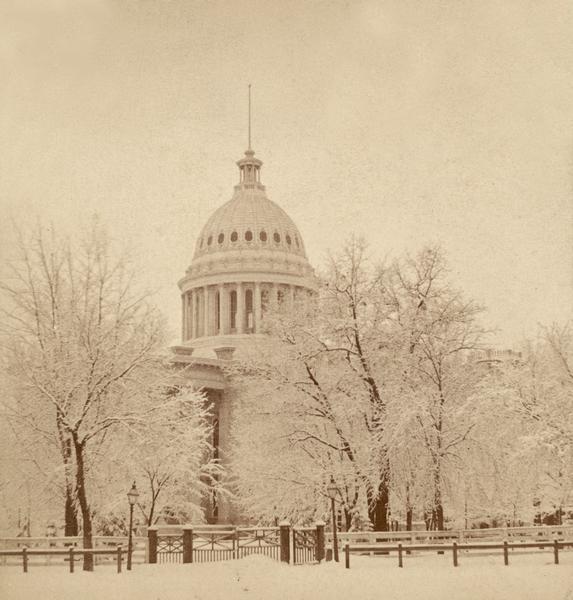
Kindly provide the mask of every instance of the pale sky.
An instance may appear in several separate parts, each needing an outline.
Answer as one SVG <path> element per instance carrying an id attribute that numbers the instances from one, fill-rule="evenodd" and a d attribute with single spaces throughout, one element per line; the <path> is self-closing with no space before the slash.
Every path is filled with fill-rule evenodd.
<path id="1" fill-rule="evenodd" d="M 152 286 L 176 336 L 180 328 L 180 299 L 176 284 L 190 262 L 196 237 L 211 212 L 230 198 L 239 174 L 234 162 L 242 156 L 247 144 L 247 83 L 253 83 L 253 147 L 264 163 L 261 177 L 270 198 L 282 206 L 299 226 L 312 265 L 319 268 L 328 249 L 336 250 L 352 232 L 365 235 L 374 256 L 384 257 L 418 249 L 426 242 L 440 242 L 448 253 L 455 285 L 488 307 L 487 323 L 500 329 L 496 342 L 509 347 L 522 336 L 534 334 L 537 323 L 564 322 L 573 312 L 573 3 L 569 0 L 449 0 L 326 1 L 292 0 L 0 0 L 0 249 L 5 255 L 13 242 L 10 214 L 22 223 L 36 218 L 72 229 L 97 211 L 115 234 L 136 246 L 147 283 Z"/>

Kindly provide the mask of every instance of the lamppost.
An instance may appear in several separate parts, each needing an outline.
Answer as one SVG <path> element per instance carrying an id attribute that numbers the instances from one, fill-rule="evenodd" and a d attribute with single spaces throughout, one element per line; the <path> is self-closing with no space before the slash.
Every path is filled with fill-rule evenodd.
<path id="1" fill-rule="evenodd" d="M 139 494 L 136 488 L 135 480 L 131 489 L 127 494 L 130 508 L 129 526 L 128 539 L 128 547 L 127 566 L 127 570 L 131 570 L 132 558 L 132 542 L 133 520 L 133 508 L 137 501 Z"/>
<path id="2" fill-rule="evenodd" d="M 335 504 L 335 499 L 339 493 L 339 491 L 332 475 L 331 476 L 330 482 L 327 487 L 327 493 L 331 500 L 332 522 L 333 544 L 333 556 L 335 561 L 338 562 L 339 560 L 338 548 L 337 529 L 336 521 Z"/>

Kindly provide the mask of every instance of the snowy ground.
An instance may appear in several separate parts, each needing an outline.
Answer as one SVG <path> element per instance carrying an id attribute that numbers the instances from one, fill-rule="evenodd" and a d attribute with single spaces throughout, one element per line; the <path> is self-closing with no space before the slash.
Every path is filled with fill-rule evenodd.
<path id="1" fill-rule="evenodd" d="M 268 558 L 256 556 L 232 562 L 187 565 L 135 565 L 133 571 L 117 574 L 112 566 L 101 566 L 93 573 L 69 573 L 62 566 L 32 567 L 26 575 L 16 567 L 0 567 L 0 598 L 6 600 L 206 600 L 428 600 L 573 600 L 573 552 L 561 552 L 561 565 L 553 565 L 551 552 L 511 556 L 509 566 L 505 567 L 501 556 L 461 556 L 458 569 L 451 566 L 451 556 L 429 555 L 405 558 L 405 567 L 400 569 L 393 558 L 351 556 L 351 570 L 346 570 L 342 564 L 331 563 L 295 567 L 280 564 Z"/>

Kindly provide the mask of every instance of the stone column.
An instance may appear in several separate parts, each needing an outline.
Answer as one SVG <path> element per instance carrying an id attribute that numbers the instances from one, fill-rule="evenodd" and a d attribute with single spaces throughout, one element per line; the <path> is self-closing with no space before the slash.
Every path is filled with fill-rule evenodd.
<path id="1" fill-rule="evenodd" d="M 182 305 L 182 317 L 181 315 L 182 323 L 181 336 L 182 342 L 185 342 L 187 338 L 187 329 L 188 325 L 187 314 L 187 297 L 186 293 L 181 295 Z"/>
<path id="2" fill-rule="evenodd" d="M 185 326 L 186 334 L 185 339 L 188 340 L 192 339 L 193 333 L 192 310 L 192 293 L 187 291 L 186 296 L 186 328 Z"/>
<path id="3" fill-rule="evenodd" d="M 236 326 L 236 330 L 238 334 L 244 333 L 245 314 L 244 291 L 243 286 L 241 282 L 239 282 L 236 289 L 237 293 L 237 305 Z"/>
<path id="4" fill-rule="evenodd" d="M 196 289 L 191 291 L 192 297 L 192 325 L 193 337 L 199 337 L 199 323 L 198 319 L 199 303 L 199 296 Z"/>
<path id="5" fill-rule="evenodd" d="M 195 295 L 193 291 L 189 291 L 188 294 L 188 339 L 193 339 L 196 335 L 196 325 L 194 320 L 195 310 Z"/>
<path id="6" fill-rule="evenodd" d="M 204 330 L 203 334 L 206 338 L 206 336 L 210 335 L 211 306 L 209 290 L 208 286 L 203 286 L 204 294 L 204 312 L 203 316 L 204 324 Z"/>
<path id="7" fill-rule="evenodd" d="M 229 333 L 229 296 L 224 284 L 219 284 L 218 288 L 219 294 L 220 304 L 220 324 L 219 335 L 224 335 Z"/>
<path id="8" fill-rule="evenodd" d="M 260 282 L 255 282 L 254 287 L 253 303 L 254 325 L 254 332 L 259 334 L 261 327 L 262 302 L 261 295 L 261 289 Z"/>

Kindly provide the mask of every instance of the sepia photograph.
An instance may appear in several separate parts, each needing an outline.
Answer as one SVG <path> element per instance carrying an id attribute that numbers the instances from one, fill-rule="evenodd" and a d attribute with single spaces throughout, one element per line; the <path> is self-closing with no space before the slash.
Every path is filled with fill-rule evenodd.
<path id="1" fill-rule="evenodd" d="M 567 0 L 0 0 L 0 599 L 20 600 L 573 600 L 573 2 Z"/>

